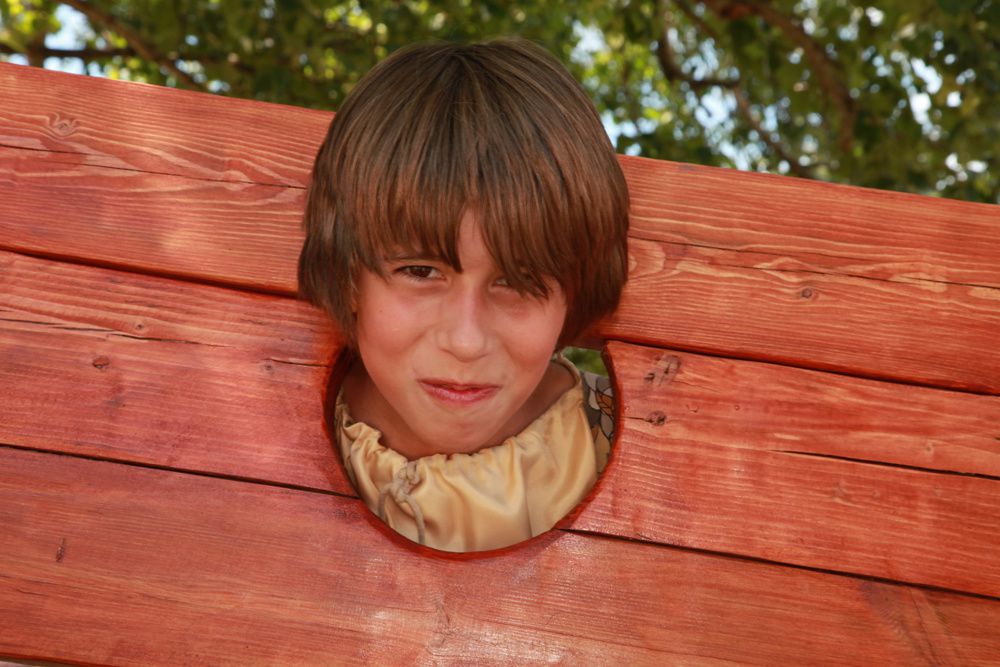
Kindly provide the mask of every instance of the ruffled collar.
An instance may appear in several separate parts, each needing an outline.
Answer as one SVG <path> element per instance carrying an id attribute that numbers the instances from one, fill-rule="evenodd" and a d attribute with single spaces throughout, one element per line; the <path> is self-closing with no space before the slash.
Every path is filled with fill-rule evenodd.
<path id="1" fill-rule="evenodd" d="M 574 385 L 522 431 L 499 444 L 470 454 L 435 454 L 411 461 L 380 443 L 381 431 L 365 423 L 352 420 L 342 393 L 338 393 L 335 412 L 335 433 L 348 476 L 366 505 L 396 531 L 414 541 L 440 550 L 464 552 L 502 548 L 546 531 L 580 502 L 596 481 L 598 461 L 591 432 L 584 410 L 581 378 L 574 366 L 560 356 L 556 359 L 574 375 Z"/>

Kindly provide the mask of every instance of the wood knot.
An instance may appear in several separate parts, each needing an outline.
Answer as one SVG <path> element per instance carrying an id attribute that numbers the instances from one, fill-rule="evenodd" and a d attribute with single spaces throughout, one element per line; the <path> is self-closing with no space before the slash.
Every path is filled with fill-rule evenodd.
<path id="1" fill-rule="evenodd" d="M 808 287 L 800 290 L 800 297 L 804 299 L 813 299 L 816 293 L 814 289 Z"/>
<path id="2" fill-rule="evenodd" d="M 95 368 L 102 370 L 110 365 L 111 361 L 109 357 L 101 355 L 93 359 L 92 363 Z"/>
<path id="3" fill-rule="evenodd" d="M 49 120 L 49 126 L 53 134 L 59 137 L 67 137 L 75 133 L 79 127 L 79 123 L 76 119 L 69 117 L 62 117 L 57 114 Z"/>
<path id="4" fill-rule="evenodd" d="M 661 411 L 653 411 L 646 416 L 645 420 L 653 425 L 658 427 L 663 425 L 667 419 L 666 415 Z"/>
<path id="5" fill-rule="evenodd" d="M 665 382 L 669 383 L 676 377 L 681 365 L 681 361 L 679 357 L 675 355 L 666 355 L 657 360 L 656 365 L 645 375 L 644 380 L 647 384 L 654 384 L 661 385 Z"/>

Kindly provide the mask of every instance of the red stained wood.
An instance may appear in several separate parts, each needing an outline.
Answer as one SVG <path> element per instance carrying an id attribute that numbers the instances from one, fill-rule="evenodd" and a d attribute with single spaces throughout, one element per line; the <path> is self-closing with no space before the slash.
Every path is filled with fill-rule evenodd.
<path id="1" fill-rule="evenodd" d="M 802 269 L 798 263 L 781 268 L 772 256 L 631 239 L 632 268 L 622 303 L 615 316 L 597 326 L 588 339 L 613 338 L 720 354 L 989 393 L 1000 393 L 1000 349 L 992 343 L 1000 326 L 1000 289 L 909 278 L 896 281 Z M 293 295 L 296 266 L 302 235 L 298 226 L 303 191 L 262 185 L 225 183 L 83 166 L 72 156 L 0 149 L 0 174 L 8 174 L 7 184 L 0 176 L 0 247 L 43 254 L 57 248 L 61 257 Z"/>
<path id="2" fill-rule="evenodd" d="M 998 397 L 916 387 L 913 383 L 1000 394 L 1000 208 L 623 156 L 633 202 L 630 279 L 620 310 L 588 335 L 673 348 L 652 349 L 612 342 L 609 348 L 624 413 L 612 463 L 588 502 L 554 532 L 519 548 L 482 557 L 442 557 L 391 535 L 351 494 L 322 427 L 321 398 L 340 340 L 321 313 L 285 297 L 294 294 L 304 185 L 331 114 L 0 64 L 0 526 L 0 656 L 88 663 L 523 662 L 989 664 L 1000 652 L 1000 601 L 798 569 L 788 563 L 1000 597 L 1000 492 Z M 690 351 L 897 380 L 897 384 L 694 354 Z M 771 564 L 698 553 L 691 548 L 775 561 Z"/>
<path id="3" fill-rule="evenodd" d="M 625 413 L 663 432 L 664 439 L 769 452 L 801 452 L 949 472 L 966 473 L 1000 478 L 1000 398 L 841 376 L 822 372 L 612 343 L 608 346 L 617 380 L 624 384 L 622 395 Z M 628 421 L 629 425 L 642 426 L 638 421 Z"/>
<path id="4" fill-rule="evenodd" d="M 725 169 L 622 156 L 633 204 L 634 237 L 766 256 L 777 266 L 901 281 L 911 279 L 1000 287 L 1000 236 L 996 232 L 1000 214 L 996 206 L 932 198 Z M 1 145 L 78 155 L 82 164 L 238 182 L 282 184 L 300 188 L 307 184 L 314 154 L 323 138 L 332 113 L 90 77 L 83 77 L 0 63 Z"/>
<path id="5" fill-rule="evenodd" d="M 751 264 L 776 271 L 789 270 L 862 277 L 876 280 L 1000 287 L 1000 206 L 959 201 L 771 175 L 641 158 L 622 159 L 632 200 L 632 235 L 639 238 L 666 241 L 680 245 L 731 251 L 734 265 Z"/>
<path id="6" fill-rule="evenodd" d="M 810 454 L 985 475 L 1000 476 L 999 398 L 863 380 L 771 365 L 713 358 L 612 343 L 609 348 L 626 417 L 611 469 L 574 527 L 639 539 L 683 545 L 996 595 L 1000 576 L 990 558 L 1000 533 L 997 481 L 804 456 Z M 338 342 L 319 312 L 286 299 L 7 254 L 0 255 L 0 374 L 3 386 L 19 388 L 0 404 L 0 441 L 12 444 L 352 494 L 322 426 L 322 397 Z"/>
<path id="7" fill-rule="evenodd" d="M 172 89 L 146 84 L 74 75 L 0 63 L 0 145 L 71 155 L 81 164 L 164 174 L 175 174 L 197 179 L 304 187 L 317 149 L 333 113 Z"/>
<path id="8" fill-rule="evenodd" d="M 917 418 L 895 425 L 891 418 L 901 413 L 892 401 L 932 404 L 944 399 L 901 386 L 896 392 L 853 379 L 856 388 L 834 380 L 830 394 L 844 396 L 845 408 L 817 406 L 813 399 L 789 400 L 790 390 L 779 386 L 775 402 L 764 396 L 779 371 L 750 364 L 714 360 L 615 343 L 608 349 L 624 411 L 613 459 L 590 503 L 571 524 L 574 528 L 808 566 L 1000 596 L 1000 565 L 994 557 L 1000 544 L 1000 479 L 896 467 L 880 461 L 916 455 L 906 451 Z M 829 432 L 840 428 L 850 401 L 866 395 L 870 405 L 857 417 L 873 419 L 880 403 L 886 404 L 885 419 L 872 423 L 859 436 L 844 431 L 845 442 L 857 437 L 856 443 L 832 445 Z M 861 462 L 829 458 L 854 453 L 878 436 L 879 428 L 889 432 L 883 448 Z M 996 424 L 997 401 L 968 403 L 981 419 L 979 433 Z M 789 440 L 781 421 L 782 405 L 791 413 L 813 417 L 808 431 L 798 428 L 789 414 L 787 427 L 801 440 Z M 997 447 L 977 438 L 987 468 L 995 471 Z M 956 454 L 967 465 L 980 465 L 978 455 Z M 922 420 L 930 431 L 940 426 L 932 413 Z M 793 371 L 790 380 L 804 390 L 802 371 Z M 814 382 L 823 383 L 824 375 L 816 373 Z M 731 420 L 731 426 L 718 425 L 718 420 Z"/>
<path id="9" fill-rule="evenodd" d="M 322 399 L 339 340 L 321 313 L 302 303 L 280 298 L 0 253 L 0 442 L 60 451 L 352 493 L 324 431 Z"/>
<path id="10" fill-rule="evenodd" d="M 334 496 L 0 448 L 0 515 L 6 528 L 0 558 L 0 652 L 8 656 L 106 664 L 170 664 L 323 663 L 335 659 L 338 664 L 464 662 L 500 664 L 551 661 L 646 664 L 735 662 L 759 664 L 802 662 L 905 664 L 983 662 L 1000 652 L 1000 602 L 583 535 L 552 533 L 510 553 L 473 559 L 434 557 L 389 540 L 373 529 L 360 502 Z"/>
<path id="11" fill-rule="evenodd" d="M 136 171 L 85 166 L 77 155 L 0 148 L 0 248 L 108 265 L 188 279 L 204 280 L 258 290 L 292 294 L 296 293 L 296 263 L 304 234 L 299 229 L 304 190 L 277 186 L 196 179 Z"/>
<path id="12" fill-rule="evenodd" d="M 919 280 L 891 281 L 788 268 L 777 270 L 769 257 L 634 239 L 630 242 L 631 273 L 618 310 L 594 332 L 601 337 L 875 377 L 1000 395 L 1000 289 Z"/>

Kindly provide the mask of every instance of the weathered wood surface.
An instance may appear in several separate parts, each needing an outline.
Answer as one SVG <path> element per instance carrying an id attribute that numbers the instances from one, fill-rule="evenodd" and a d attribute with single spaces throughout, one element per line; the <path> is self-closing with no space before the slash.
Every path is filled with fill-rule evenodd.
<path id="1" fill-rule="evenodd" d="M 196 179 L 305 187 L 313 157 L 332 116 L 329 112 L 216 96 L 137 83 L 124 83 L 0 63 L 0 105 L 3 121 L 0 125 L 0 145 L 61 154 L 86 165 L 161 174 L 174 174 Z"/>
<path id="2" fill-rule="evenodd" d="M 624 404 L 623 426 L 614 457 L 594 501 L 572 525 L 584 530 L 1000 596 L 1000 564 L 993 558 L 1000 536 L 1000 398 L 832 375 L 827 373 L 610 343 L 609 356 Z M 328 325 L 305 305 L 288 300 L 0 252 L 0 382 L 20 389 L 0 407 L 0 441 L 15 445 L 349 494 L 353 492 L 332 452 L 322 424 L 322 398 L 338 340 Z M 38 420 L 41 409 L 52 418 Z"/>
<path id="3" fill-rule="evenodd" d="M 333 457 L 323 428 L 321 398 L 339 338 L 326 319 L 308 305 L 287 299 L 0 252 L 0 386 L 13 387 L 0 403 L 0 442 L 86 455 L 348 492 L 350 487 Z"/>
<path id="4" fill-rule="evenodd" d="M 1000 208 L 624 157 L 633 202 L 630 281 L 620 310 L 589 337 L 619 339 L 607 347 L 624 413 L 612 462 L 588 501 L 553 532 L 510 551 L 470 559 L 440 556 L 390 535 L 353 496 L 322 427 L 322 394 L 341 340 L 320 313 L 292 299 L 304 184 L 330 114 L 54 73 L 0 64 L 0 526 L 0 658 L 115 664 L 401 662 L 539 662 L 923 664 L 995 664 L 1000 648 L 1000 436 Z"/>
<path id="5" fill-rule="evenodd" d="M 973 395 L 833 376 L 829 374 L 610 343 L 609 350 L 624 413 L 616 453 L 593 500 L 573 524 L 575 528 L 782 562 L 931 585 L 1000 597 L 1000 475 L 1000 398 Z M 924 412 L 938 407 L 947 413 Z"/>
<path id="6" fill-rule="evenodd" d="M 0 653 L 27 658 L 58 655 L 67 660 L 100 664 L 432 664 L 439 661 L 490 664 L 565 661 L 572 663 L 687 664 L 986 664 L 1000 652 L 1000 630 L 984 631 L 982 618 L 1000 614 L 1000 602 L 560 531 L 549 534 L 512 553 L 469 559 L 436 557 L 381 535 L 357 500 L 325 494 L 0 448 L 0 517 L 5 525 L 0 570 L 5 600 L 0 607 Z"/>
<path id="7" fill-rule="evenodd" d="M 633 199 L 633 271 L 619 315 L 597 327 L 587 339 L 610 338 L 1000 395 L 1000 356 L 995 343 L 1000 324 L 1000 211 L 998 207 L 637 158 L 622 158 Z M 5 121 L 0 124 L 0 145 L 23 150 L 0 150 L 0 248 L 289 294 L 295 291 L 295 262 L 302 238 L 298 223 L 312 158 L 330 114 L 159 89 L 0 65 L 0 95 Z M 58 229 L 39 228 L 38 218 L 61 220 Z M 120 240 L 112 246 L 104 242 L 109 234 Z"/>

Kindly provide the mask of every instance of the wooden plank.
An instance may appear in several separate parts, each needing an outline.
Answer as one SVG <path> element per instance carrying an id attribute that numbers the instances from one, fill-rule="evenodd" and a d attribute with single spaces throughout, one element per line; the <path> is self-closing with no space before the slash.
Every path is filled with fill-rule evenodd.
<path id="1" fill-rule="evenodd" d="M 801 268 L 890 280 L 914 279 L 1000 287 L 999 207 L 819 182 L 794 178 L 623 156 L 621 160 L 632 196 L 634 236 L 688 245 L 769 255 L 773 267 Z M 228 181 L 282 184 L 300 188 L 307 184 L 313 157 L 324 135 L 332 113 L 151 86 L 0 64 L 0 145 L 75 154 L 86 164 Z"/>
<path id="2" fill-rule="evenodd" d="M 1000 287 L 1000 210 L 995 206 L 946 200 L 769 175 L 622 156 L 632 198 L 635 237 L 770 256 L 773 268 L 799 268 L 892 280 L 916 279 Z M 322 140 L 332 113 L 41 70 L 0 63 L 0 145 L 75 154 L 86 164 L 221 180 L 306 186 L 315 151 Z"/>
<path id="3" fill-rule="evenodd" d="M 1000 479 L 902 467 L 901 463 L 927 462 L 927 444 L 932 437 L 945 458 L 938 465 L 994 470 L 1000 449 L 993 441 L 1000 400 L 902 386 L 892 387 L 857 379 L 830 379 L 826 374 L 739 362 L 701 359 L 697 356 L 613 343 L 608 348 L 623 411 L 615 452 L 589 503 L 571 524 L 575 528 L 677 545 L 996 596 L 1000 595 L 1000 565 L 994 557 L 1000 544 Z M 972 419 L 918 413 L 920 408 L 946 406 L 973 412 Z M 944 444 L 950 426 L 974 430 L 957 434 L 954 447 Z M 811 384 L 819 396 L 794 397 Z M 879 448 L 871 448 L 872 441 L 885 438 Z M 961 452 L 961 446 L 973 446 L 979 451 Z"/>
<path id="4" fill-rule="evenodd" d="M 624 384 L 622 396 L 626 413 L 658 428 L 664 438 L 761 451 L 798 452 L 948 472 L 964 473 L 1000 478 L 1000 398 L 860 379 L 769 364 L 748 362 L 610 343 L 609 349 L 616 378 Z"/>
<path id="5" fill-rule="evenodd" d="M 572 525 L 580 529 L 991 594 L 999 592 L 1000 573 L 990 557 L 1000 534 L 997 480 L 886 467 L 879 464 L 998 476 L 1000 398 L 890 384 L 829 374 L 613 344 L 608 348 L 625 409 L 625 427 L 610 467 L 590 505 Z M 0 404 L 0 441 L 10 444 L 352 494 L 323 429 L 321 402 L 337 340 L 313 309 L 289 300 L 6 254 L 0 256 L 0 383 L 19 388 Z M 874 465 L 807 455 L 864 460 Z"/>
<path id="6" fill-rule="evenodd" d="M 632 664 L 767 664 L 820 661 L 831 664 L 985 664 L 1000 652 L 1000 601 L 887 584 L 609 539 L 555 531 L 517 550 L 476 558 L 441 557 L 382 535 L 356 499 L 0 448 L 0 518 L 4 525 L 0 565 L 0 654 L 18 658 L 120 664 L 371 663 L 431 664 L 440 661 L 491 664 L 628 662 Z"/>
<path id="7" fill-rule="evenodd" d="M 328 112 L 173 89 L 140 83 L 117 81 L 0 63 L 0 145 L 73 155 L 80 164 L 242 183 L 305 186 L 315 153 L 334 114 Z"/>
<path id="8" fill-rule="evenodd" d="M 932 284 L 1000 287 L 1000 206 L 871 189 L 761 173 L 752 173 L 636 157 L 622 160 L 632 199 L 632 235 L 639 238 L 666 241 L 679 245 L 732 251 L 735 265 L 750 264 L 775 271 L 808 271 L 899 282 L 918 281 Z"/>
<path id="9" fill-rule="evenodd" d="M 619 308 L 596 332 L 599 337 L 656 345 L 731 357 L 743 358 L 1000 395 L 1000 347 L 996 343 L 1000 325 L 1000 289 L 933 282 L 915 279 L 897 282 L 806 270 L 773 270 L 765 256 L 757 264 L 744 253 L 634 239 L 630 243 L 630 276 Z"/>
<path id="10" fill-rule="evenodd" d="M 0 443 L 229 475 L 353 493 L 323 429 L 322 404 L 331 362 L 341 343 L 327 321 L 311 307 L 292 300 L 0 253 L 0 386 L 7 387 L 0 402 Z"/>
<path id="11" fill-rule="evenodd" d="M 251 183 L 232 183 L 83 165 L 78 155 L 0 148 L 0 249 L 7 249 L 267 291 L 292 294 L 296 291 L 296 264 L 304 235 L 298 228 L 305 194 L 301 189 Z"/>
<path id="12" fill-rule="evenodd" d="M 617 314 L 585 336 L 585 344 L 610 338 L 926 384 L 1000 395 L 1000 348 L 992 344 L 1000 327 L 1000 289 L 937 282 L 914 278 L 901 281 L 874 279 L 807 269 L 775 268 L 772 255 L 710 249 L 632 238 L 630 279 Z M 130 171 L 80 166 L 76 157 L 0 148 L 0 247 L 291 295 L 296 289 L 295 267 L 303 236 L 298 227 L 303 194 L 300 190 L 250 184 L 222 183 Z M 37 224 L 39 220 L 59 220 L 59 224 Z"/>

